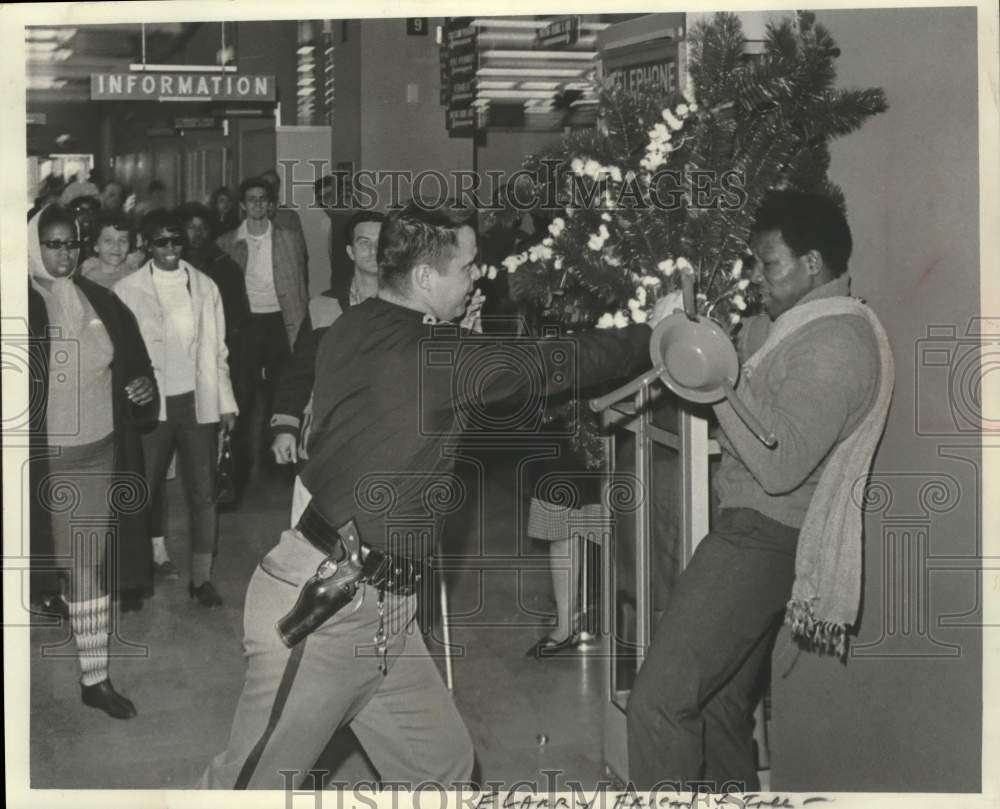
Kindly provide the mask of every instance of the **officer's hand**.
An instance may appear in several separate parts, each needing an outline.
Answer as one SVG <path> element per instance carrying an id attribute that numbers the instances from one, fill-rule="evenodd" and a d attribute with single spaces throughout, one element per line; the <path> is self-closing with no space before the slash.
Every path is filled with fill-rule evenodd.
<path id="1" fill-rule="evenodd" d="M 467 306 L 465 314 L 461 323 L 461 327 L 475 333 L 482 333 L 481 312 L 486 296 L 481 290 L 477 288 L 474 293 Z"/>
<path id="2" fill-rule="evenodd" d="M 296 447 L 297 441 L 296 437 L 290 433 L 284 432 L 278 434 L 274 439 L 271 447 L 276 463 L 281 464 L 294 463 L 297 459 Z"/>

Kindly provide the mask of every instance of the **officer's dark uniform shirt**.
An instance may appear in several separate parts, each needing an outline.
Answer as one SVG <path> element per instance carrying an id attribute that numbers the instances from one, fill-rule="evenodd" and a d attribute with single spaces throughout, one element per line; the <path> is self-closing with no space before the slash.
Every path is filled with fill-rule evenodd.
<path id="1" fill-rule="evenodd" d="M 644 325 L 593 331 L 565 339 L 502 340 L 474 336 L 452 325 L 429 325 L 422 313 L 376 298 L 347 309 L 323 336 L 316 361 L 312 431 L 308 445 L 309 458 L 300 474 L 315 507 L 334 526 L 354 518 L 364 543 L 417 559 L 430 555 L 441 518 L 458 510 L 468 495 L 452 473 L 454 462 L 444 451 L 462 429 L 492 429 L 498 434 L 515 431 L 523 435 L 539 429 L 544 396 L 587 386 L 603 380 L 633 375 L 649 367 L 649 328 Z M 485 405 L 510 397 L 520 397 L 526 404 L 509 424 L 483 424 Z"/>

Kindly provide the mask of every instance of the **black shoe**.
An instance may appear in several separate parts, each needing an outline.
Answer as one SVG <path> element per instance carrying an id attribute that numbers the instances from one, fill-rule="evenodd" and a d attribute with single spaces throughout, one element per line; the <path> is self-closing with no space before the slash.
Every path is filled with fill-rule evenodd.
<path id="1" fill-rule="evenodd" d="M 167 559 L 162 563 L 158 563 L 154 562 L 153 566 L 155 575 L 161 578 L 169 580 L 176 580 L 180 578 L 180 573 L 178 569 L 171 560 Z"/>
<path id="2" fill-rule="evenodd" d="M 548 636 L 542 638 L 530 647 L 525 656 L 539 658 L 555 656 L 570 650 L 574 650 L 578 647 L 580 642 L 578 635 L 575 633 L 560 641 L 557 641 Z"/>
<path id="3" fill-rule="evenodd" d="M 69 621 L 69 609 L 68 604 L 61 595 L 56 595 L 42 598 L 32 604 L 32 609 L 44 615 L 60 618 L 65 621 Z"/>
<path id="4" fill-rule="evenodd" d="M 81 686 L 82 700 L 85 705 L 102 710 L 110 716 L 117 719 L 128 719 L 136 716 L 136 710 L 132 702 L 114 690 L 109 678 L 95 685 L 89 686 Z"/>
<path id="5" fill-rule="evenodd" d="M 207 581 L 196 587 L 190 581 L 188 586 L 189 595 L 192 599 L 196 598 L 203 607 L 212 608 L 222 606 L 223 602 L 218 593 L 210 581 Z"/>

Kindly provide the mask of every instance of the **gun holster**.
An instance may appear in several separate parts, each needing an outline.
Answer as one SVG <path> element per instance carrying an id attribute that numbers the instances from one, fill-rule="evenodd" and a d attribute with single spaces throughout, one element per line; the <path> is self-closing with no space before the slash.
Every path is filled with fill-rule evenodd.
<path id="1" fill-rule="evenodd" d="M 294 606 L 277 624 L 277 631 L 286 647 L 292 648 L 353 600 L 364 573 L 360 538 L 353 519 L 335 530 L 339 536 L 342 553 L 328 556 L 319 565 L 315 573 L 303 586 Z"/>

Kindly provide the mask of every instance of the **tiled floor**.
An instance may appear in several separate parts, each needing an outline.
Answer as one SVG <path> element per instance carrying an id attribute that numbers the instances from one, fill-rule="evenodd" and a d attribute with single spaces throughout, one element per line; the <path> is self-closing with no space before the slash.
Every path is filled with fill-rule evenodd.
<path id="1" fill-rule="evenodd" d="M 116 721 L 80 703 L 75 649 L 64 627 L 35 628 L 32 632 L 30 772 L 34 788 L 188 788 L 194 785 L 211 757 L 224 747 L 244 672 L 241 645 L 242 600 L 252 570 L 286 523 L 290 491 L 287 483 L 264 474 L 254 479 L 238 511 L 222 515 L 216 583 L 226 605 L 221 610 L 205 610 L 188 599 L 185 580 L 158 583 L 156 593 L 141 612 L 125 614 L 120 619 L 110 674 L 115 685 L 135 702 L 140 715 L 129 721 Z M 474 496 L 465 512 L 450 522 L 445 540 L 450 565 L 461 568 L 450 573 L 452 641 L 463 649 L 454 661 L 455 699 L 475 741 L 481 780 L 507 782 L 535 778 L 540 786 L 546 785 L 542 770 L 558 770 L 587 786 L 606 777 L 601 755 L 602 663 L 595 657 L 549 660 L 525 659 L 524 652 L 543 633 L 552 602 L 543 549 L 518 540 L 511 472 L 504 460 L 485 464 L 489 471 L 481 504 Z M 370 768 L 349 733 L 337 734 L 319 765 L 333 770 L 332 780 L 352 782 L 371 778 Z M 170 483 L 170 548 L 174 559 L 186 574 L 186 520 L 177 483 Z"/>

